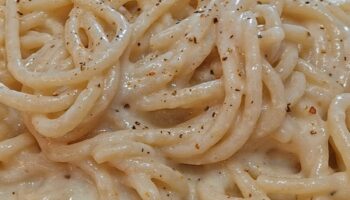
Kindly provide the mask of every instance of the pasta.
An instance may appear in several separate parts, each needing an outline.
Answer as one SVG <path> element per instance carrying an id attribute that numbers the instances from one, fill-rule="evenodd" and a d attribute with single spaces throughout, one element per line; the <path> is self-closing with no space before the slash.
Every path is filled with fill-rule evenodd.
<path id="1" fill-rule="evenodd" d="M 51 199 L 92 200 L 96 199 L 145 200 L 169 199 L 206 200 L 348 200 L 350 192 L 350 121 L 348 109 L 350 104 L 350 1 L 344 0 L 103 0 L 0 0 L 0 199 Z"/>

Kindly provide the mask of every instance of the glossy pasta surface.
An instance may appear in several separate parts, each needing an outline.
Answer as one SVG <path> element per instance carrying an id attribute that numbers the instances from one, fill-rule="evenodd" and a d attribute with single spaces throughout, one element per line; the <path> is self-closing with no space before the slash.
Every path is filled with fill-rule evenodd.
<path id="1" fill-rule="evenodd" d="M 350 118 L 348 110 L 350 103 L 350 0 L 103 0 L 0 0 L 0 200 L 171 200 L 348 200 L 350 196 Z"/>

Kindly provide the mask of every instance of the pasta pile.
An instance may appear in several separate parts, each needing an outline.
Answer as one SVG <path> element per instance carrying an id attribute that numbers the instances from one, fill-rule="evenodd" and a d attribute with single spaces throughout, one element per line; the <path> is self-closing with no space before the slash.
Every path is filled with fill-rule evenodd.
<path id="1" fill-rule="evenodd" d="M 350 192 L 350 119 L 347 112 L 350 102 L 350 67 L 350 0 L 308 0 L 0 0 L 0 199 L 50 199 L 91 200 L 95 199 L 146 200 L 168 199 L 207 200 L 231 199 L 236 200 L 348 200 Z"/>

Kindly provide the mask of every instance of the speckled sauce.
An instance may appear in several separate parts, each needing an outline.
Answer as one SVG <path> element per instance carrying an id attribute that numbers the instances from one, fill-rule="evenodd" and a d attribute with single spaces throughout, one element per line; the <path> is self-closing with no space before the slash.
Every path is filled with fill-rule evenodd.
<path id="1" fill-rule="evenodd" d="M 350 121 L 348 109 L 350 105 L 350 0 L 71 0 L 0 0 L 0 200 L 222 200 L 348 200 L 350 192 Z"/>

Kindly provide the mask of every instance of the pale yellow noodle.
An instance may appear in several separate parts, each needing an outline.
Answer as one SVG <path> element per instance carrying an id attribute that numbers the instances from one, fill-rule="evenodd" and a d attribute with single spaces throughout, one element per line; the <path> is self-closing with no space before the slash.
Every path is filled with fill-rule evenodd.
<path id="1" fill-rule="evenodd" d="M 350 0 L 114 0 L 0 0 L 0 200 L 24 199 L 119 200 L 215 200 L 223 199 L 242 200 L 343 200 L 350 198 L 350 135 L 349 131 L 350 83 Z"/>

